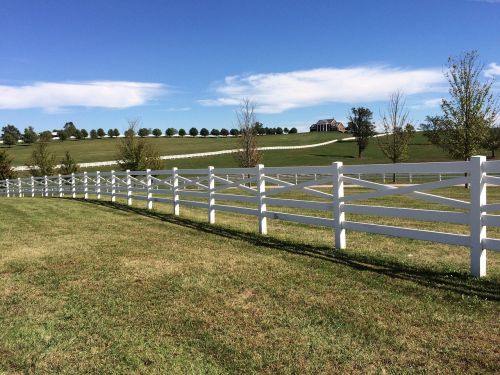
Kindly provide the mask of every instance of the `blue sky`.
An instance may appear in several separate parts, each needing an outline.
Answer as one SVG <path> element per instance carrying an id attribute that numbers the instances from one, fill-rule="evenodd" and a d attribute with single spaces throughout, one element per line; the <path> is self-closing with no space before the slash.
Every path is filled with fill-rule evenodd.
<path id="1" fill-rule="evenodd" d="M 378 119 L 390 92 L 399 89 L 405 91 L 412 120 L 419 124 L 427 114 L 438 112 L 437 101 L 446 95 L 446 83 L 442 75 L 448 57 L 472 49 L 478 50 L 489 77 L 500 79 L 500 1 L 441 0 L 357 1 L 153 1 L 110 0 L 104 1 L 0 0 L 0 124 L 13 124 L 21 128 L 31 125 L 38 130 L 61 128 L 65 122 L 72 121 L 82 128 L 126 128 L 127 119 L 140 118 L 143 126 L 152 128 L 233 127 L 236 105 L 244 96 L 252 99 L 257 107 L 259 120 L 268 126 L 296 126 L 303 129 L 320 118 L 331 117 L 344 120 L 352 106 L 366 106 L 372 109 Z"/>

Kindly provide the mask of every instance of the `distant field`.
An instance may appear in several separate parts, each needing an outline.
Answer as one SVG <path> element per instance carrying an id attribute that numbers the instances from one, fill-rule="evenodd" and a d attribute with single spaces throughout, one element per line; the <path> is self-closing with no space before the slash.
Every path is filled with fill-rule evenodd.
<path id="1" fill-rule="evenodd" d="M 468 250 L 459 247 L 359 233 L 348 232 L 348 249 L 342 252 L 333 253 L 331 230 L 270 220 L 268 237 L 256 236 L 257 222 L 254 217 L 217 213 L 217 225 L 206 225 L 206 211 L 181 207 L 181 218 L 169 216 L 172 207 L 157 204 L 153 212 L 145 211 L 143 202 L 131 208 L 97 201 L 88 202 L 46 198 L 0 199 L 0 231 L 3 235 L 0 252 L 0 373 L 176 373 L 217 374 L 266 373 L 270 374 L 365 373 L 498 373 L 500 274 L 500 254 L 489 253 L 489 278 L 478 280 L 468 277 Z M 450 188 L 449 195 L 464 199 L 464 188 Z M 403 201 L 386 198 L 387 203 L 398 205 Z M 490 196 L 498 200 L 500 196 L 495 189 Z"/>
<path id="2" fill-rule="evenodd" d="M 117 144 L 121 139 L 106 139 L 76 141 L 72 140 L 62 141 L 51 141 L 49 150 L 55 154 L 58 160 L 62 158 L 67 149 L 72 155 L 78 163 L 88 162 L 116 160 Z M 147 141 L 154 145 L 159 151 L 161 155 L 167 155 L 193 153 L 214 151 L 238 148 L 238 139 L 230 137 L 208 138 L 175 137 L 171 138 L 163 137 L 158 138 L 147 138 Z M 289 146 L 319 143 L 334 139 L 349 136 L 334 132 L 328 133 L 305 133 L 281 135 L 263 136 L 259 137 L 259 146 Z M 14 158 L 14 165 L 25 165 L 30 157 L 33 146 L 20 144 L 11 148 L 4 146 L 0 147 L 2 149 L 6 149 L 10 155 Z"/>

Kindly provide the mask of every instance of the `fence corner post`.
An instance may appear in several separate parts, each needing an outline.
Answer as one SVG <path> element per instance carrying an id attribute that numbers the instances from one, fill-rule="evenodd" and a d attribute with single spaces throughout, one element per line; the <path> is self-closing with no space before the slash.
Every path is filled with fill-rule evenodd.
<path id="1" fill-rule="evenodd" d="M 71 186 L 72 198 L 76 198 L 76 194 L 75 177 L 75 172 L 71 173 Z"/>
<path id="2" fill-rule="evenodd" d="M 209 165 L 208 170 L 208 221 L 211 225 L 215 223 L 215 197 L 214 199 L 215 188 L 214 167 Z"/>
<path id="3" fill-rule="evenodd" d="M 83 178 L 84 186 L 84 199 L 88 199 L 88 184 L 87 171 L 84 172 L 84 174 Z"/>
<path id="4" fill-rule="evenodd" d="M 344 225 L 345 218 L 345 214 L 343 210 L 343 203 L 341 200 L 344 196 L 344 192 L 343 171 L 342 173 L 343 163 L 341 162 L 334 162 L 332 165 L 332 182 L 333 204 L 334 225 L 335 245 L 336 250 L 346 249 L 346 235 Z"/>
<path id="5" fill-rule="evenodd" d="M 96 199 L 101 199 L 101 180 L 100 171 L 96 171 Z"/>
<path id="6" fill-rule="evenodd" d="M 152 186 L 151 169 L 146 169 L 146 174 L 147 194 L 147 209 L 150 210 L 153 208 L 152 193 Z"/>
<path id="7" fill-rule="evenodd" d="M 471 274 L 475 277 L 481 277 L 486 275 L 486 259 L 487 261 L 486 251 L 483 247 L 482 241 L 486 236 L 486 226 L 483 225 L 482 216 L 483 207 L 486 203 L 486 186 L 484 168 L 483 164 L 486 160 L 486 156 L 472 156 L 469 161 L 470 189 L 470 250 L 470 264 Z"/>
<path id="8" fill-rule="evenodd" d="M 180 208 L 179 189 L 179 179 L 178 170 L 177 166 L 172 168 L 173 182 L 172 190 L 173 192 L 173 212 L 175 216 L 179 216 L 180 212 Z"/>
<path id="9" fill-rule="evenodd" d="M 131 206 L 133 202 L 132 197 L 131 183 L 131 179 L 130 170 L 126 170 L 126 178 L 127 196 L 127 205 L 130 206 Z"/>
<path id="10" fill-rule="evenodd" d="M 111 202 L 115 202 L 116 200 L 116 185 L 115 187 L 116 182 L 115 175 L 115 171 L 113 170 L 111 170 Z"/>
<path id="11" fill-rule="evenodd" d="M 264 165 L 260 163 L 257 167 L 257 174 L 258 202 L 259 224 L 259 233 L 262 235 L 267 235 L 267 217 L 266 215 L 267 207 L 265 199 L 266 198 L 265 183 L 265 178 Z"/>

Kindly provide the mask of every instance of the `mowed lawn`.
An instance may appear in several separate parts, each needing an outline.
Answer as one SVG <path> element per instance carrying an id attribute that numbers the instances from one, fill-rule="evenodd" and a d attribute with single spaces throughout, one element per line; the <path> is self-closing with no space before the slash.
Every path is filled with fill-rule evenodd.
<path id="1" fill-rule="evenodd" d="M 268 238 L 256 235 L 256 219 L 217 212 L 217 225 L 205 225 L 206 211 L 182 209 L 180 219 L 169 216 L 170 207 L 158 205 L 152 213 L 142 209 L 143 203 L 130 209 L 122 205 L 103 202 L 44 198 L 0 199 L 0 284 L 0 373 L 193 373 L 197 374 L 290 373 L 498 373 L 500 336 L 499 316 L 500 278 L 497 268 L 486 279 L 476 280 L 467 276 L 468 255 L 466 249 L 450 246 L 348 232 L 348 250 L 335 253 L 331 250 L 332 231 L 270 220 Z M 490 257 L 498 268 L 498 253 Z"/>
<path id="2" fill-rule="evenodd" d="M 201 137 L 175 137 L 171 138 L 165 137 L 154 138 L 149 137 L 145 140 L 154 146 L 161 155 L 168 155 L 207 152 L 238 148 L 240 139 L 232 137 L 205 138 Z M 59 160 L 63 157 L 66 151 L 70 152 L 78 163 L 115 160 L 117 156 L 117 148 L 121 138 L 104 139 L 75 141 L 77 140 L 57 141 L 50 142 L 49 149 Z M 349 136 L 336 132 L 327 133 L 304 133 L 281 135 L 262 136 L 258 138 L 259 146 L 263 147 L 270 146 L 294 146 L 318 143 Z M 0 145 L 0 149 L 6 150 L 13 159 L 15 165 L 26 165 L 31 155 L 33 149 L 32 145 L 21 144 L 11 147 Z"/>

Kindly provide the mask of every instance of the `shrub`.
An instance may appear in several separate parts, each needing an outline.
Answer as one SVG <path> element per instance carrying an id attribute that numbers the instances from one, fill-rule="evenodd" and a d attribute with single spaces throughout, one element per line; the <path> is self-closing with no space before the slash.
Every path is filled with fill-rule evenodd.
<path id="1" fill-rule="evenodd" d="M 79 168 L 78 165 L 72 157 L 68 150 L 66 151 L 64 156 L 60 163 L 59 173 L 65 175 L 66 175 L 77 172 Z"/>
<path id="2" fill-rule="evenodd" d="M 136 137 L 134 128 L 138 121 L 129 121 L 129 128 L 125 133 L 125 137 L 120 142 L 118 146 L 118 154 L 117 156 L 118 162 L 122 170 L 138 170 L 151 169 L 155 170 L 162 169 L 163 163 L 158 152 L 151 144 L 147 143 L 144 139 Z"/>
<path id="3" fill-rule="evenodd" d="M 179 133 L 178 131 L 179 136 L 184 137 L 186 135 L 186 131 L 185 130 L 181 128 L 180 130 L 179 128 Z"/>
<path id="4" fill-rule="evenodd" d="M 34 176 L 53 175 L 55 166 L 55 156 L 49 152 L 48 147 L 48 143 L 44 141 L 41 141 L 36 144 L 31 156 L 30 160 L 28 161 L 28 165 L 30 168 L 30 173 Z"/>
<path id="5" fill-rule="evenodd" d="M 152 134 L 156 137 L 160 137 L 162 134 L 162 130 L 157 128 L 155 128 L 152 132 Z"/>
<path id="6" fill-rule="evenodd" d="M 190 136 L 194 137 L 198 135 L 198 130 L 194 127 L 192 127 L 189 131 Z"/>
<path id="7" fill-rule="evenodd" d="M 5 150 L 0 150 L 0 180 L 11 179 L 16 177 L 16 174 L 12 166 L 12 163 L 13 159 L 9 157 L 9 156 Z"/>

